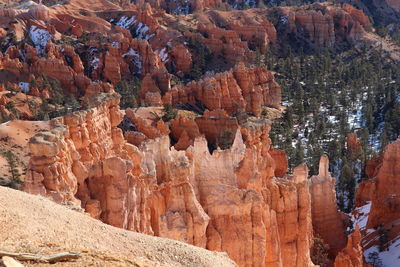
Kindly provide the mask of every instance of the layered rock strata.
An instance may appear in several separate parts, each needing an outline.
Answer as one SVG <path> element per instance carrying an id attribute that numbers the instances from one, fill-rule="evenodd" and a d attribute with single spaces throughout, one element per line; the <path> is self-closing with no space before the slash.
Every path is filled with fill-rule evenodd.
<path id="1" fill-rule="evenodd" d="M 241 109 L 252 113 L 258 116 L 261 114 L 262 106 L 269 106 L 279 108 L 281 99 L 281 89 L 275 81 L 272 73 L 264 68 L 248 68 L 243 64 L 239 64 L 230 71 L 219 73 L 212 77 L 204 79 L 198 82 L 191 82 L 186 86 L 178 86 L 171 89 L 164 97 L 166 101 L 170 99 L 173 104 L 184 103 L 189 103 L 194 105 L 199 101 L 203 104 L 210 110 L 223 109 L 230 113 L 234 112 Z"/>
<path id="2" fill-rule="evenodd" d="M 217 149 L 210 155 L 205 137 L 196 137 L 192 145 L 185 150 L 177 151 L 172 147 L 168 136 L 162 135 L 146 141 L 139 148 L 126 142 L 118 125 L 123 120 L 118 108 L 118 98 L 109 95 L 103 97 L 102 103 L 86 111 L 76 112 L 71 115 L 53 120 L 54 127 L 51 131 L 38 134 L 30 140 L 31 158 L 24 190 L 33 193 L 47 195 L 59 202 L 74 201 L 81 204 L 90 215 L 114 226 L 158 236 L 171 238 L 216 251 L 225 251 L 239 266 L 312 266 L 309 253 L 312 240 L 311 205 L 310 188 L 306 180 L 295 182 L 285 179 L 273 178 L 277 164 L 269 152 L 268 126 L 253 122 L 236 131 L 232 148 L 224 150 Z"/>

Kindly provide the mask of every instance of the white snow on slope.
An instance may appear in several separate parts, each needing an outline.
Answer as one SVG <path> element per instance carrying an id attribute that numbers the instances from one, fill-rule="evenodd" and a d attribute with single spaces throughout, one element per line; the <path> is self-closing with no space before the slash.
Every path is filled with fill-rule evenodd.
<path id="1" fill-rule="evenodd" d="M 115 24 L 118 26 L 126 29 L 128 28 L 136 21 L 135 16 L 133 16 L 130 18 L 129 18 L 125 16 L 124 16 Z"/>
<path id="2" fill-rule="evenodd" d="M 136 66 L 138 69 L 139 70 L 135 73 L 141 73 L 142 69 L 142 66 L 140 54 L 135 50 L 131 48 L 128 52 L 122 55 L 122 57 L 131 56 L 133 57 L 133 61 Z"/>
<path id="3" fill-rule="evenodd" d="M 116 25 L 126 29 L 135 29 L 136 38 L 140 39 L 149 40 L 156 35 L 154 34 L 148 34 L 149 28 L 147 25 L 141 22 L 137 21 L 135 15 L 130 18 L 129 18 L 125 16 L 121 17 L 119 21 L 114 24 Z M 111 23 L 115 22 L 113 21 L 115 20 L 110 20 Z"/>
<path id="4" fill-rule="evenodd" d="M 374 252 L 378 253 L 379 257 L 382 262 L 382 267 L 396 267 L 400 266 L 400 236 L 398 238 L 389 242 L 388 246 L 388 250 L 380 252 L 379 250 L 379 246 L 373 246 L 369 248 L 364 251 L 364 255 L 367 262 L 369 262 L 368 256 Z M 353 212 L 351 218 L 355 227 L 356 223 L 360 226 L 360 230 L 365 230 L 365 235 L 375 235 L 376 230 L 372 229 L 366 229 L 366 226 L 368 219 L 371 207 L 371 201 L 368 201 L 365 205 L 357 208 Z M 371 239 L 367 238 L 368 242 L 363 244 L 363 246 L 367 246 L 372 242 L 377 242 L 379 237 L 378 236 Z"/>
<path id="5" fill-rule="evenodd" d="M 368 262 L 368 257 L 370 253 L 376 252 L 379 254 L 379 258 L 381 259 L 383 267 L 396 267 L 400 266 L 400 237 L 390 242 L 391 243 L 386 251 L 379 252 L 379 248 L 378 246 L 374 246 L 364 251 L 364 255 Z"/>
<path id="6" fill-rule="evenodd" d="M 96 70 L 98 69 L 100 60 L 98 57 L 94 57 L 91 63 L 92 63 L 93 69 Z"/>
<path id="7" fill-rule="evenodd" d="M 162 62 L 164 63 L 168 61 L 168 53 L 166 52 L 166 48 L 162 48 L 164 49 L 159 50 L 161 51 L 157 50 L 154 52 L 157 53 L 160 57 Z"/>
<path id="8" fill-rule="evenodd" d="M 371 201 L 369 201 L 363 206 L 359 207 L 354 210 L 352 214 L 351 219 L 353 222 L 354 228 L 356 224 L 358 224 L 360 228 L 360 230 L 364 230 L 366 226 L 371 207 Z"/>
<path id="9" fill-rule="evenodd" d="M 35 26 L 31 26 L 29 33 L 30 37 L 36 48 L 39 54 L 43 54 L 43 53 L 48 41 L 52 38 L 52 36 L 47 30 L 38 28 L 34 25 Z"/>
<path id="10" fill-rule="evenodd" d="M 19 82 L 19 86 L 21 89 L 25 94 L 29 92 L 30 88 L 30 87 L 29 83 L 25 82 Z"/>

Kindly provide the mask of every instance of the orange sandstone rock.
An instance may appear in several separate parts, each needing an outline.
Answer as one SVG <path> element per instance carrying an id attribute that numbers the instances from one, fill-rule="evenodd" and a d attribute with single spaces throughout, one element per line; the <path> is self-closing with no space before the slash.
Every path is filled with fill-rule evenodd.
<path id="1" fill-rule="evenodd" d="M 336 202 L 335 183 L 335 179 L 331 177 L 328 169 L 329 167 L 329 161 L 328 157 L 324 155 L 325 156 L 321 156 L 319 167 L 319 174 L 310 178 L 310 187 L 312 210 L 312 222 L 314 231 L 330 246 L 329 254 L 331 258 L 334 258 L 337 254 L 340 251 L 346 246 L 346 240 L 345 229 L 341 214 L 338 210 Z"/>
<path id="2" fill-rule="evenodd" d="M 276 165 L 275 170 L 275 176 L 278 177 L 282 177 L 286 174 L 288 167 L 288 160 L 286 154 L 283 150 L 274 149 L 270 149 L 269 152 L 269 153 L 274 160 Z"/>
<path id="3" fill-rule="evenodd" d="M 210 78 L 206 78 L 198 82 L 190 82 L 187 87 L 177 86 L 170 90 L 166 95 L 171 97 L 172 103 L 185 103 L 196 104 L 196 101 L 200 101 L 210 110 L 223 109 L 231 113 L 241 108 L 256 115 L 260 115 L 262 105 L 277 107 L 280 105 L 281 96 L 280 92 L 281 90 L 279 86 L 275 81 L 271 72 L 263 68 L 248 68 L 243 64 L 239 64 L 229 72 L 219 73 Z"/>
<path id="4" fill-rule="evenodd" d="M 376 183 L 372 198 L 371 197 L 372 203 L 370 214 L 368 219 L 367 228 L 375 227 L 381 224 L 385 224 L 399 218 L 400 214 L 400 197 L 398 193 L 400 189 L 400 183 L 398 178 L 400 174 L 400 139 L 397 139 L 396 141 L 388 145 L 383 155 L 382 163 L 376 175 Z"/>
<path id="5" fill-rule="evenodd" d="M 361 234 L 360 229 L 357 224 L 355 231 L 350 235 L 349 235 L 346 247 L 335 257 L 334 267 L 356 267 L 371 266 L 366 264 L 364 258 L 363 251 L 361 245 Z"/>
<path id="6" fill-rule="evenodd" d="M 245 143 L 238 127 L 232 148 L 210 152 L 205 137 L 196 137 L 189 149 L 178 151 L 170 147 L 169 136 L 157 135 L 154 129 L 145 133 L 154 137 L 146 140 L 139 147 L 126 143 L 118 126 L 122 118 L 118 108 L 118 99 L 110 96 L 94 102 L 97 106 L 53 121 L 54 128 L 49 133 L 41 133 L 31 139 L 30 146 L 32 155 L 24 188 L 28 192 L 46 195 L 60 202 L 68 200 L 79 202 L 92 216 L 112 225 L 144 233 L 181 240 L 191 244 L 219 251 L 224 251 L 241 266 L 312 266 L 309 255 L 312 237 L 311 212 L 311 199 L 307 180 L 296 182 L 274 178 L 275 164 L 269 152 L 268 126 L 255 124 L 244 125 Z M 175 133 L 179 132 L 180 126 L 189 123 L 177 118 Z M 162 126 L 143 124 L 145 130 L 156 128 L 161 133 Z M 180 137 L 190 134 L 183 128 Z M 205 118 L 212 120 L 212 111 Z M 126 115 L 134 118 L 128 108 Z M 141 121 L 136 121 L 135 125 L 140 127 Z"/>

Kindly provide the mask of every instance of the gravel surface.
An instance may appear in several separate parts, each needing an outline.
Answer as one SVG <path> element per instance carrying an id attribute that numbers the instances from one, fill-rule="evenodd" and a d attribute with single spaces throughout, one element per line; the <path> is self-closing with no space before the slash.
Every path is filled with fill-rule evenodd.
<path id="1" fill-rule="evenodd" d="M 234 262 L 229 259 L 225 253 L 213 252 L 169 239 L 154 237 L 117 228 L 107 225 L 84 214 L 67 208 L 42 197 L 32 195 L 0 186 L 0 250 L 11 252 L 24 252 L 46 254 L 69 251 L 82 253 L 82 258 L 74 262 L 68 262 L 53 264 L 51 266 L 172 266 L 176 267 L 183 266 L 236 266 Z M 28 266 L 45 266 L 42 264 L 24 263 Z"/>

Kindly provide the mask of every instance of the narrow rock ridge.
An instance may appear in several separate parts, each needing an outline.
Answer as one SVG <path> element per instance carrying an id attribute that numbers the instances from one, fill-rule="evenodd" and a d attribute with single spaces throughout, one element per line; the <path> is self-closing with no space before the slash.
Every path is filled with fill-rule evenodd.
<path id="1" fill-rule="evenodd" d="M 354 214 L 357 217 L 364 217 L 365 222 L 361 230 L 363 237 L 363 245 L 364 249 L 368 249 L 374 246 L 380 246 L 383 250 L 390 246 L 400 235 L 400 227 L 399 223 L 400 209 L 400 199 L 398 193 L 400 189 L 399 176 L 400 178 L 400 138 L 388 145 L 382 155 L 371 159 L 367 164 L 366 169 L 367 174 L 370 178 L 363 180 L 360 184 L 356 192 L 356 200 Z M 384 244 L 380 241 L 383 235 L 386 240 Z"/>
<path id="2" fill-rule="evenodd" d="M 321 237 L 330 247 L 329 254 L 330 258 L 334 259 L 337 254 L 346 246 L 346 238 L 344 222 L 344 214 L 338 210 L 336 201 L 335 180 L 331 175 L 328 169 L 329 167 L 329 160 L 327 156 L 322 156 L 320 160 L 319 169 L 319 174 L 310 178 L 310 188 L 312 208 L 312 220 L 314 233 Z"/>

